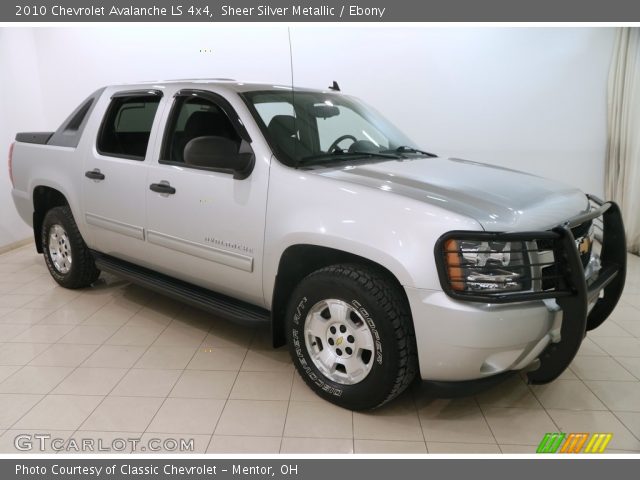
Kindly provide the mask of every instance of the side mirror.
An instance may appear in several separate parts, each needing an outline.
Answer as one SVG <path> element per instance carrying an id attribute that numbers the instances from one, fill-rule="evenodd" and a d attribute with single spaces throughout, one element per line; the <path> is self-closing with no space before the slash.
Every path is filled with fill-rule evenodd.
<path id="1" fill-rule="evenodd" d="M 183 159 L 186 165 L 232 174 L 234 179 L 243 179 L 248 177 L 252 170 L 255 163 L 255 157 L 249 145 L 246 141 L 242 140 L 239 148 L 235 141 L 225 137 L 213 136 L 205 136 L 192 139 L 185 146 Z"/>

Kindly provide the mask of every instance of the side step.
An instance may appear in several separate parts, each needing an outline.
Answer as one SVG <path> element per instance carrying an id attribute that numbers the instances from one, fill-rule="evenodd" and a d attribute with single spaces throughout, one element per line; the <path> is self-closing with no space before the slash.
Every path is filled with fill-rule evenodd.
<path id="1" fill-rule="evenodd" d="M 270 321 L 270 312 L 262 308 L 182 281 L 154 271 L 98 252 L 92 251 L 97 268 L 103 271 L 108 272 L 132 282 L 193 306 L 239 324 L 247 326 L 268 325 Z"/>

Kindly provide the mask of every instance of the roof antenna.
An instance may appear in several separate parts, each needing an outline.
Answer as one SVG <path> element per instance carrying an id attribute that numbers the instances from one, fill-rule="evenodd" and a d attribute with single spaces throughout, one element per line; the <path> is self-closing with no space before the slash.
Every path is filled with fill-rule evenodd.
<path id="1" fill-rule="evenodd" d="M 331 90 L 336 91 L 341 91 L 339 86 L 337 82 L 334 79 L 332 86 L 327 87 Z"/>

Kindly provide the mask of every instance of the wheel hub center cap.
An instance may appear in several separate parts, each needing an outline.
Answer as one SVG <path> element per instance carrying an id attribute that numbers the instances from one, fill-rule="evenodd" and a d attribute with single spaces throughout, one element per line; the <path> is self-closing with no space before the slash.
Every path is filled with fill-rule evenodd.
<path id="1" fill-rule="evenodd" d="M 356 344 L 355 339 L 347 325 L 342 322 L 336 322 L 330 326 L 327 330 L 326 340 L 332 352 L 338 357 L 344 359 L 350 358 L 356 350 Z"/>

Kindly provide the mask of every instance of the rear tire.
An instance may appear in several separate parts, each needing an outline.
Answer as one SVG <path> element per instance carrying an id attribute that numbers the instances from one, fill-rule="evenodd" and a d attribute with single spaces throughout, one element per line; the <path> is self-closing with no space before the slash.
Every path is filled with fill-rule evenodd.
<path id="1" fill-rule="evenodd" d="M 417 370 L 415 336 L 409 308 L 399 286 L 377 271 L 363 266 L 346 264 L 323 268 L 304 278 L 292 294 L 286 316 L 286 329 L 289 348 L 294 364 L 307 385 L 323 398 L 342 407 L 354 410 L 364 410 L 378 407 L 390 401 L 403 392 L 415 377 Z"/>
<path id="2" fill-rule="evenodd" d="M 66 288 L 73 289 L 83 288 L 91 285 L 99 276 L 100 272 L 95 265 L 95 262 L 79 231 L 69 206 L 51 208 L 44 217 L 41 233 L 42 246 L 46 265 L 51 275 L 57 283 Z"/>

